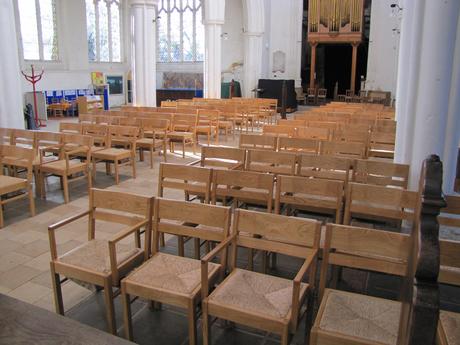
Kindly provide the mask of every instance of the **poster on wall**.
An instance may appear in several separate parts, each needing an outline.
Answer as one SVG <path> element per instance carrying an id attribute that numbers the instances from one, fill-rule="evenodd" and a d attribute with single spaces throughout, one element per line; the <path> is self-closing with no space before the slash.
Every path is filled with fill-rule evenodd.
<path id="1" fill-rule="evenodd" d="M 95 85 L 103 85 L 104 83 L 104 76 L 102 72 L 91 72 L 91 76 L 92 84 Z"/>
<path id="2" fill-rule="evenodd" d="M 106 79 L 107 84 L 109 85 L 109 89 L 110 95 L 124 94 L 123 93 L 123 77 L 121 76 L 107 76 Z"/>

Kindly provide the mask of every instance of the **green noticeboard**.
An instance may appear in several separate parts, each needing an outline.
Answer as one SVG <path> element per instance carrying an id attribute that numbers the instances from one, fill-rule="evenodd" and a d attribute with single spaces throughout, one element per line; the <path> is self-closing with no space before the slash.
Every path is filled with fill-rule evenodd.
<path id="1" fill-rule="evenodd" d="M 225 83 L 221 83 L 221 98 L 226 98 L 226 99 L 230 98 L 230 87 L 231 83 L 229 82 Z M 234 81 L 234 90 L 233 95 L 236 97 L 241 97 L 241 87 L 239 82 L 238 81 Z"/>

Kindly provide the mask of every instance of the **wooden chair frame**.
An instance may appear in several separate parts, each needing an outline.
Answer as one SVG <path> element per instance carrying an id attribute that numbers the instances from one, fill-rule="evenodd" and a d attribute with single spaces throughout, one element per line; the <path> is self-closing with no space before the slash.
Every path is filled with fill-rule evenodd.
<path id="1" fill-rule="evenodd" d="M 297 159 L 296 154 L 288 152 L 275 152 L 263 150 L 248 150 L 245 168 L 245 170 L 252 171 L 268 173 L 294 175 L 296 171 L 296 167 Z"/>

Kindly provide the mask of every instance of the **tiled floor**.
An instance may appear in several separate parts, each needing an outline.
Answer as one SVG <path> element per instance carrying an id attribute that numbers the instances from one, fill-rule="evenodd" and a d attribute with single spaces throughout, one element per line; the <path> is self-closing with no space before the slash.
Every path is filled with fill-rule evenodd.
<path id="1" fill-rule="evenodd" d="M 7 205 L 4 212 L 6 227 L 0 230 L 0 292 L 49 310 L 54 310 L 54 306 L 49 267 L 50 256 L 47 229 L 49 225 L 85 209 L 88 205 L 86 181 L 82 180 L 73 183 L 70 187 L 71 202 L 65 206 L 58 180 L 50 178 L 47 187 L 47 200 L 36 199 L 37 216 L 29 218 L 27 199 Z M 157 344 L 187 344 L 186 315 L 181 311 L 167 306 L 161 311 L 152 312 L 144 301 L 138 300 L 133 307 L 134 331 L 136 342 L 143 344 L 155 342 Z M 64 305 L 68 316 L 97 328 L 106 330 L 104 304 L 102 294 L 88 290 L 68 280 L 63 286 Z M 150 169 L 148 158 L 145 162 L 137 162 L 138 178 L 132 179 L 130 175 L 130 167 L 121 167 L 121 182 L 117 187 L 112 176 L 106 176 L 104 167 L 99 166 L 94 187 L 111 189 L 146 195 L 157 195 L 158 168 L 162 158 L 156 155 L 154 168 Z M 351 290 L 366 291 L 378 296 L 398 298 L 398 281 L 374 274 L 367 276 L 355 271 L 343 271 L 343 285 Z M 235 329 L 229 328 L 220 322 L 213 325 L 213 344 L 277 344 L 277 336 L 253 331 L 240 326 Z M 86 223 L 83 219 L 74 226 L 62 229 L 57 236 L 58 252 L 65 252 L 83 243 L 87 239 Z M 441 292 L 443 308 L 460 312 L 460 301 L 458 290 L 448 287 L 442 287 Z M 175 154 L 168 154 L 168 162 L 186 163 L 199 158 L 188 152 L 185 160 L 179 152 Z M 277 274 L 289 275 L 295 270 L 290 261 L 280 260 Z M 459 231 L 446 229 L 441 232 L 443 237 L 460 239 Z M 292 344 L 302 344 L 304 337 L 304 321 Z M 113 229 L 103 227 L 96 235 L 101 238 L 107 238 L 113 234 Z M 118 326 L 122 325 L 122 313 L 119 298 L 116 298 L 116 311 Z M 220 144 L 232 146 L 237 142 L 231 137 L 227 140 L 221 138 Z M 47 130 L 56 130 L 58 121 L 50 121 Z M 167 193 L 165 197 L 178 198 L 184 197 L 179 193 Z M 172 250 L 175 241 L 170 241 L 166 250 Z"/>

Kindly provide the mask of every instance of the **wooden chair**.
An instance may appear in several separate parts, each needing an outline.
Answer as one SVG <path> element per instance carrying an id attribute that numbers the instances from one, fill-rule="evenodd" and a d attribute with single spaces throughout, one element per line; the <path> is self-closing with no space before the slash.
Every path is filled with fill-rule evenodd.
<path id="1" fill-rule="evenodd" d="M 307 88 L 307 92 L 306 101 L 307 104 L 316 104 L 317 99 L 316 98 L 316 89 L 314 88 Z"/>
<path id="2" fill-rule="evenodd" d="M 91 148 L 93 145 L 93 137 L 76 134 L 63 134 L 62 139 L 63 149 L 58 160 L 46 161 L 41 156 L 41 163 L 39 167 L 40 176 L 41 194 L 43 198 L 46 196 L 46 189 L 45 176 L 48 174 L 60 177 L 63 190 L 65 203 L 70 202 L 69 191 L 69 182 L 86 178 L 88 183 L 88 190 L 90 190 L 92 186 L 92 182 L 90 169 L 91 155 Z M 64 147 L 69 144 L 72 148 L 71 150 L 65 150 Z M 83 174 L 82 176 L 78 176 L 78 174 Z M 82 157 L 85 159 L 78 159 Z"/>
<path id="3" fill-rule="evenodd" d="M 277 147 L 277 136 L 271 136 L 252 134 L 240 134 L 239 145 L 239 149 L 251 149 L 266 150 L 275 151 Z"/>
<path id="4" fill-rule="evenodd" d="M 302 154 L 298 156 L 298 166 L 296 175 L 301 176 L 318 178 L 330 180 L 336 180 L 343 181 L 346 186 L 351 177 L 351 160 L 343 157 L 323 156 L 319 156 Z"/>
<path id="5" fill-rule="evenodd" d="M 319 128 L 328 129 L 329 131 L 333 131 L 338 129 L 339 127 L 339 123 L 335 121 L 307 121 L 307 127 L 315 128 Z"/>
<path id="6" fill-rule="evenodd" d="M 218 144 L 219 140 L 219 125 L 220 111 L 216 110 L 198 109 L 197 112 L 197 120 L 196 133 L 197 137 L 202 134 L 207 136 L 207 143 L 209 147 L 210 141 L 214 135 L 215 140 L 215 144 Z"/>
<path id="7" fill-rule="evenodd" d="M 187 115 L 175 114 L 171 126 L 171 131 L 167 133 L 167 137 L 169 140 L 170 146 L 170 150 L 173 154 L 174 150 L 174 143 L 182 143 L 182 155 L 185 159 L 185 146 L 188 144 L 192 145 L 194 155 L 196 152 L 196 129 L 198 120 L 197 115 Z"/>
<path id="8" fill-rule="evenodd" d="M 141 129 L 140 138 L 136 140 L 136 148 L 139 149 L 140 155 L 140 160 L 143 161 L 144 159 L 144 150 L 148 150 L 150 153 L 150 168 L 153 168 L 153 155 L 157 149 L 160 155 L 163 149 L 163 158 L 166 163 L 167 140 L 166 136 L 166 132 L 168 125 L 168 120 L 158 120 L 142 119 L 141 125 Z M 161 131 L 157 136 L 157 130 Z"/>
<path id="9" fill-rule="evenodd" d="M 407 190 L 409 173 L 409 165 L 392 163 L 388 162 L 368 160 L 358 160 L 355 161 L 353 172 L 353 182 L 386 186 L 398 187 Z"/>
<path id="10" fill-rule="evenodd" d="M 3 209 L 6 204 L 19 199 L 27 197 L 29 200 L 29 205 L 31 216 L 35 216 L 35 204 L 32 190 L 33 168 L 33 162 L 36 156 L 35 149 L 19 147 L 8 145 L 0 145 L 0 224 L 0 228 L 3 228 L 4 224 Z M 4 157 L 8 157 L 11 163 L 11 156 L 18 161 L 18 165 L 25 169 L 26 178 L 7 176 L 3 174 L 4 170 Z M 20 195 L 16 193 L 21 192 Z"/>
<path id="11" fill-rule="evenodd" d="M 205 203 L 210 203 L 210 198 L 212 173 L 211 169 L 199 167 L 167 163 L 160 163 L 158 189 L 158 196 L 163 197 L 165 188 L 184 191 L 185 200 L 189 202 L 189 195 L 198 195 L 202 197 Z"/>
<path id="12" fill-rule="evenodd" d="M 405 220 L 414 221 L 418 192 L 405 190 L 397 188 L 357 183 L 349 183 L 347 187 L 344 217 L 344 224 L 349 225 L 354 216 L 361 218 L 374 220 L 393 221 L 400 221 Z"/>
<path id="13" fill-rule="evenodd" d="M 120 117 L 119 116 L 117 125 L 124 126 L 140 127 L 141 125 L 141 120 L 135 117 Z M 112 124 L 114 123 L 109 123 Z"/>
<path id="14" fill-rule="evenodd" d="M 311 331 L 310 344 L 337 344 L 396 344 L 401 307 L 401 302 L 394 301 L 335 289 L 326 289 L 328 277 L 328 268 L 332 265 L 399 276 L 404 276 L 406 272 L 411 242 L 410 236 L 404 234 L 364 228 L 327 224 L 321 269 L 319 292 L 320 305 L 317 316 Z"/>
<path id="15" fill-rule="evenodd" d="M 335 223 L 341 223 L 342 219 L 342 214 L 344 182 L 335 180 L 330 180 L 314 178 L 310 178 L 295 176 L 286 176 L 280 175 L 277 180 L 275 198 L 275 213 L 282 214 L 282 205 L 287 206 L 290 210 L 295 209 L 306 210 L 321 213 L 331 214 L 334 215 Z"/>
<path id="16" fill-rule="evenodd" d="M 96 151 L 104 148 L 108 148 L 109 132 L 109 126 L 105 125 L 91 124 L 82 124 L 82 134 L 93 137 L 93 146 L 91 149 L 91 153 Z"/>
<path id="17" fill-rule="evenodd" d="M 417 216 L 410 236 L 403 234 L 378 230 L 329 224 L 327 228 L 321 268 L 319 292 L 321 302 L 317 316 L 311 332 L 310 344 L 366 344 L 425 345 L 434 344 L 439 311 L 439 293 L 436 280 L 439 258 L 438 227 L 436 218 L 443 203 L 441 194 L 442 178 L 442 167 L 438 157 L 431 156 L 424 161 L 420 181 L 420 198 L 417 202 Z M 326 289 L 328 267 L 332 265 L 376 272 L 402 277 L 401 302 L 333 289 Z"/>
<path id="18" fill-rule="evenodd" d="M 59 125 L 59 131 L 60 133 L 75 134 L 82 134 L 82 125 L 81 123 L 65 122 L 60 122 Z"/>
<path id="19" fill-rule="evenodd" d="M 193 162 L 188 165 L 196 165 L 198 164 L 202 167 L 206 167 L 216 169 L 243 169 L 246 157 L 246 150 L 232 147 L 216 146 L 203 146 L 201 152 L 201 159 Z"/>
<path id="20" fill-rule="evenodd" d="M 326 102 L 327 93 L 327 89 L 320 88 L 319 90 L 318 88 L 318 93 L 317 100 L 319 104 L 325 104 Z"/>
<path id="21" fill-rule="evenodd" d="M 284 151 L 293 152 L 303 153 L 318 154 L 319 150 L 319 141 L 314 139 L 298 138 L 278 137 L 278 151 L 280 152 Z"/>
<path id="22" fill-rule="evenodd" d="M 306 96 L 307 96 L 303 91 L 302 87 L 296 87 L 295 90 L 296 95 L 296 99 L 299 104 L 306 104 Z"/>
<path id="23" fill-rule="evenodd" d="M 94 178 L 96 171 L 96 163 L 101 161 L 106 163 L 106 173 L 110 175 L 110 164 L 114 163 L 115 179 L 117 185 L 119 182 L 119 166 L 124 165 L 132 165 L 132 177 L 136 179 L 136 142 L 139 132 L 139 127 L 123 126 L 109 126 L 107 147 L 100 150 L 93 151 L 92 155 Z M 122 148 L 112 147 L 112 142 L 119 143 L 123 143 L 129 147 L 127 148 Z"/>
<path id="24" fill-rule="evenodd" d="M 225 206 L 230 198 L 233 200 L 233 207 L 238 208 L 238 202 L 265 206 L 268 213 L 271 213 L 273 209 L 273 201 L 275 176 L 271 174 L 234 170 L 214 170 L 212 181 L 212 203 L 216 204 L 217 200 L 222 200 Z"/>
<path id="25" fill-rule="evenodd" d="M 228 238 L 231 218 L 230 208 L 218 206 L 192 203 L 182 201 L 161 199 L 157 198 L 155 202 L 153 242 L 153 256 L 132 273 L 122 280 L 122 299 L 124 307 L 125 338 L 133 340 L 132 320 L 130 306 L 130 297 L 136 296 L 160 303 L 165 303 L 187 310 L 189 340 L 189 344 L 193 345 L 197 343 L 196 327 L 197 307 L 200 303 L 202 294 L 206 296 L 208 291 L 202 293 L 202 273 L 200 260 L 184 257 L 183 254 L 178 256 L 159 252 L 158 247 L 158 239 L 163 233 L 179 236 L 186 236 L 206 241 L 221 242 Z M 219 263 L 209 263 L 209 269 L 206 273 L 206 290 L 216 282 L 225 273 L 227 256 L 225 250 L 220 257 Z"/>
<path id="26" fill-rule="evenodd" d="M 36 132 L 34 131 L 22 129 L 13 129 L 11 133 L 10 142 L 11 145 L 21 147 L 31 148 L 35 148 L 36 146 Z"/>
<path id="27" fill-rule="evenodd" d="M 346 157 L 358 159 L 362 159 L 366 158 L 366 145 L 362 143 L 356 142 L 346 142 L 332 141 L 328 142 L 324 141 L 320 143 L 320 155 L 329 155 L 341 157 Z"/>
<path id="28" fill-rule="evenodd" d="M 151 226 L 153 203 L 153 198 L 126 193 L 104 190 L 92 189 L 89 198 L 89 209 L 80 213 L 49 226 L 48 231 L 50 244 L 51 260 L 50 264 L 56 312 L 64 316 L 64 308 L 62 295 L 60 275 L 98 286 L 103 287 L 108 329 L 113 335 L 117 332 L 113 300 L 114 298 L 113 287 L 120 287 L 120 279 L 149 257 L 151 242 Z M 64 254 L 58 254 L 56 243 L 56 231 L 73 225 L 88 215 L 88 242 Z M 98 230 L 104 226 L 120 230 L 108 240 L 97 239 Z M 119 242 L 131 235 L 134 237 L 134 246 Z M 145 231 L 144 249 L 141 249 L 140 232 L 143 227 Z M 100 224 L 99 221 L 106 222 Z"/>
<path id="29" fill-rule="evenodd" d="M 203 345 L 211 344 L 211 327 L 210 320 L 212 316 L 281 335 L 281 344 L 285 345 L 289 343 L 290 334 L 295 333 L 297 329 L 299 319 L 302 314 L 302 306 L 314 289 L 314 281 L 316 262 L 320 237 L 320 222 L 316 221 L 238 209 L 235 211 L 232 236 L 227 241 L 223 242 L 202 259 L 203 325 Z M 236 267 L 239 252 L 237 247 L 273 252 L 303 259 L 303 264 L 293 280 L 277 277 L 242 269 Z M 209 264 L 215 255 L 227 248 L 230 243 L 232 247 L 232 256 L 230 273 L 222 283 L 208 295 L 208 271 L 213 268 Z M 302 282 L 308 274 L 308 284 Z M 307 313 L 312 312 L 308 306 Z"/>
<path id="30" fill-rule="evenodd" d="M 294 153 L 286 152 L 275 152 L 260 150 L 248 150 L 245 168 L 245 170 L 252 171 L 268 173 L 294 175 L 296 171 L 296 156 Z"/>

